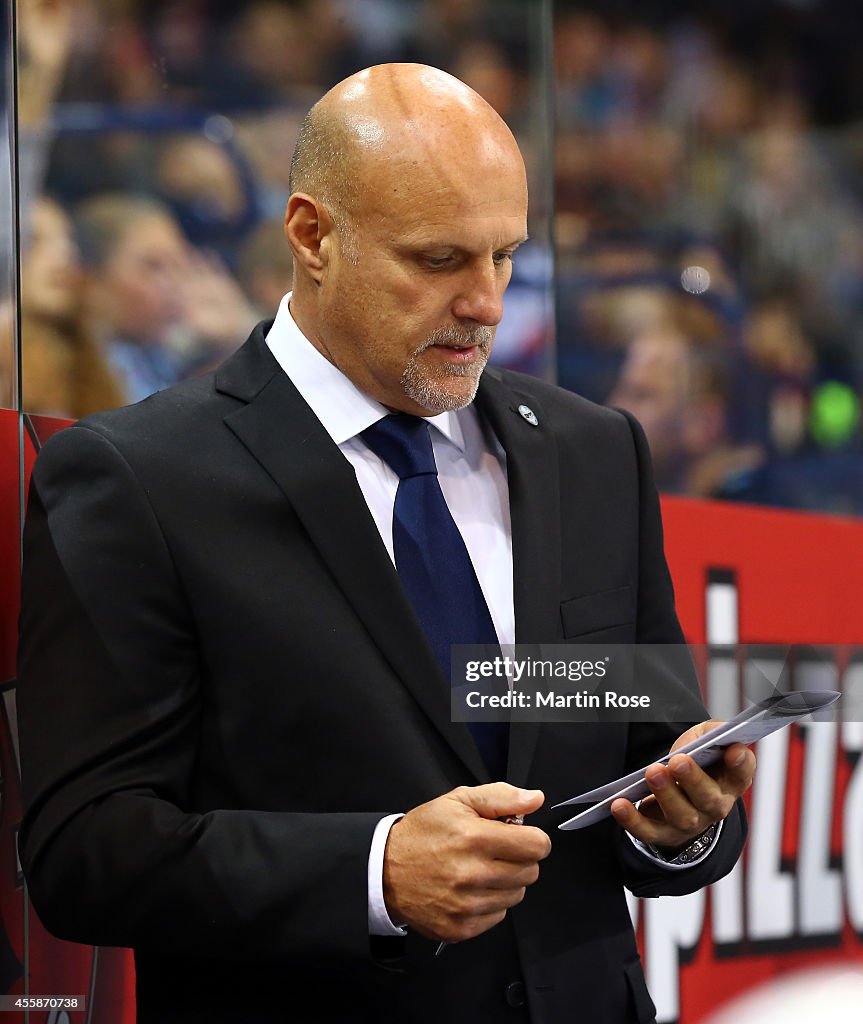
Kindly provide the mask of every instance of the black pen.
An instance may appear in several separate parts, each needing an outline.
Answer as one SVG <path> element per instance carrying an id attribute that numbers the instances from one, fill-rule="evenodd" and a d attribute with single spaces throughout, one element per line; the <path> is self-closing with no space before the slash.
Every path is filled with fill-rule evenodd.
<path id="1" fill-rule="evenodd" d="M 507 824 L 522 825 L 524 824 L 524 815 L 511 815 L 497 820 L 499 820 Z M 441 941 L 438 946 L 435 952 L 435 956 L 439 956 L 447 945 L 447 941 Z"/>

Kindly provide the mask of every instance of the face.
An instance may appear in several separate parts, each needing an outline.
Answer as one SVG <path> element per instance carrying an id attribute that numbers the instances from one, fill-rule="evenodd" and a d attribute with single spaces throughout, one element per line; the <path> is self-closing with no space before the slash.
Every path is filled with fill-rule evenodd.
<path id="1" fill-rule="evenodd" d="M 173 221 L 158 214 L 132 220 L 123 236 L 119 239 L 103 270 L 99 289 L 102 315 L 116 335 L 144 343 L 160 343 L 167 332 L 183 315 L 182 283 L 188 263 L 187 245 Z"/>
<path id="2" fill-rule="evenodd" d="M 346 249 L 336 231 L 321 244 L 326 266 L 319 290 L 319 310 L 314 344 L 363 391 L 391 409 L 419 415 L 432 415 L 468 405 L 473 399 L 502 314 L 502 297 L 511 277 L 513 253 L 526 236 L 527 197 L 523 166 L 516 152 L 508 151 L 491 161 L 475 160 L 472 166 L 429 161 L 379 161 L 365 169 L 375 187 L 357 190 L 363 199 L 353 212 L 350 244 Z"/>
<path id="3" fill-rule="evenodd" d="M 633 413 L 642 425 L 649 442 L 655 469 L 658 475 L 681 452 L 683 445 L 685 409 L 688 395 L 688 360 L 685 341 L 676 335 L 641 335 L 632 342 L 620 378 L 606 404 L 622 407 Z"/>
<path id="4" fill-rule="evenodd" d="M 80 276 L 78 253 L 73 237 L 69 220 L 57 204 L 42 197 L 34 203 L 31 216 L 31 238 L 22 266 L 22 301 L 26 312 L 32 316 L 56 320 L 66 318 L 74 312 Z"/>

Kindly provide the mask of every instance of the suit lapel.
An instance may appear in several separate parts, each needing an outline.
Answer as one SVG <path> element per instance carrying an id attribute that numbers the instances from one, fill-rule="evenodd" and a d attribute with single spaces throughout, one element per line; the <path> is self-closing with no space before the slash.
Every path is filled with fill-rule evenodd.
<path id="1" fill-rule="evenodd" d="M 558 637 L 560 564 L 560 500 L 557 446 L 543 409 L 535 397 L 511 388 L 501 380 L 498 370 L 486 369 L 477 398 L 477 406 L 490 423 L 507 456 L 507 472 L 512 528 L 516 638 L 519 643 L 547 642 Z M 528 414 L 533 413 L 537 421 L 536 427 L 519 411 L 520 407 Z"/>
<path id="2" fill-rule="evenodd" d="M 381 652 L 432 722 L 478 780 L 488 781 L 487 771 L 465 724 L 451 722 L 449 690 L 380 537 L 351 467 L 267 348 L 262 327 L 257 328 L 247 344 L 217 373 L 216 389 L 245 403 L 226 417 L 224 421 L 285 494 L 337 584 Z"/>
<path id="3" fill-rule="evenodd" d="M 476 404 L 491 426 L 506 453 L 512 534 L 516 642 L 528 645 L 558 641 L 560 637 L 560 581 L 561 551 L 559 471 L 556 443 L 542 407 L 535 397 L 507 386 L 497 370 L 490 368 L 484 372 Z M 515 784 L 523 784 L 526 780 L 541 727 L 541 723 L 512 723 L 507 777 Z M 531 422 L 530 413 L 536 418 L 536 426 Z"/>

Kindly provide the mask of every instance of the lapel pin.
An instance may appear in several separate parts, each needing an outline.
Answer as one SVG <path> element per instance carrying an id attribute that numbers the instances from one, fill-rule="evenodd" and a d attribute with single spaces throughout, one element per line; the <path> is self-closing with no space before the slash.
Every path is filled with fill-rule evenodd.
<path id="1" fill-rule="evenodd" d="M 525 420 L 533 427 L 537 427 L 539 422 L 537 417 L 531 408 L 524 404 L 518 406 L 518 412 L 522 417 Z"/>

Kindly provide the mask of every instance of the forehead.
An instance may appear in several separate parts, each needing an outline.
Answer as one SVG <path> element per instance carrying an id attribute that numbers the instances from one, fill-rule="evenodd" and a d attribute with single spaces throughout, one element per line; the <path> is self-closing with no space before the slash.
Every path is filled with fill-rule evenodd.
<path id="1" fill-rule="evenodd" d="M 458 225 L 465 234 L 497 232 L 503 235 L 498 241 L 501 245 L 516 240 L 524 233 L 527 213 L 527 189 L 523 162 L 514 147 L 505 148 L 494 139 L 478 137 L 472 143 L 433 132 L 427 137 L 414 138 L 398 153 L 392 145 L 364 155 L 360 170 L 361 181 L 355 210 L 360 227 L 396 231 L 401 235 L 422 237 L 450 231 Z"/>
<path id="2" fill-rule="evenodd" d="M 124 230 L 117 239 L 115 253 L 148 254 L 155 252 L 183 252 L 185 247 L 183 238 L 178 228 L 171 219 L 158 213 L 148 214 L 130 219 Z"/>

